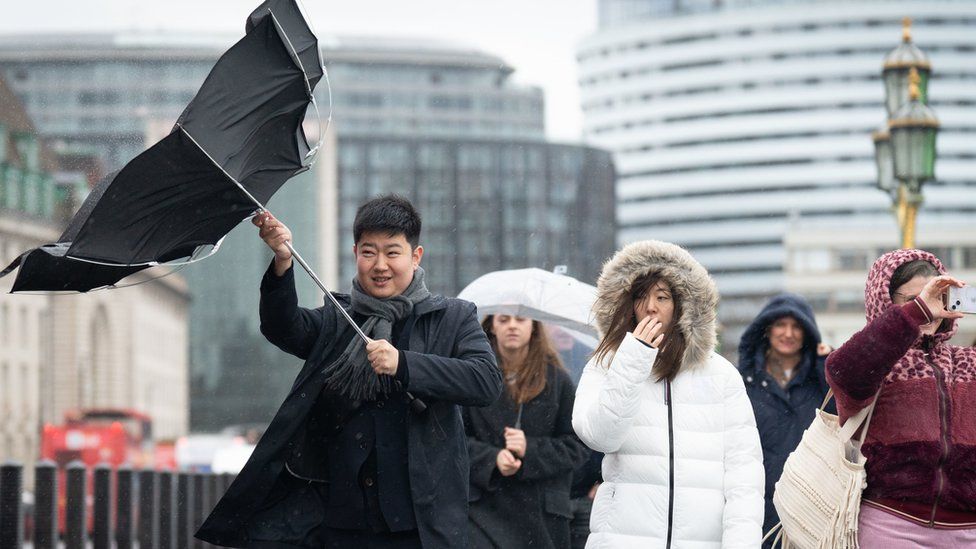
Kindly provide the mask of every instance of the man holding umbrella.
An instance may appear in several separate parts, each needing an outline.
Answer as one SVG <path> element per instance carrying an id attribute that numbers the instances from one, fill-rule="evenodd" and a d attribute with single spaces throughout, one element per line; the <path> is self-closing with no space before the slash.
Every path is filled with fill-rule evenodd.
<path id="1" fill-rule="evenodd" d="M 261 331 L 274 345 L 307 361 L 291 390 L 244 469 L 196 535 L 207 542 L 236 547 L 338 547 L 443 548 L 466 547 L 468 470 L 466 441 L 458 406 L 486 406 L 495 401 L 501 390 L 501 375 L 472 303 L 430 294 L 423 280 L 420 215 L 407 200 L 393 195 L 370 200 L 359 209 L 354 224 L 354 247 L 358 271 L 351 295 L 333 294 L 370 340 L 366 345 L 331 303 L 313 310 L 298 307 L 294 283 L 289 229 L 267 212 L 259 214 L 253 221 L 275 256 L 261 284 Z"/>

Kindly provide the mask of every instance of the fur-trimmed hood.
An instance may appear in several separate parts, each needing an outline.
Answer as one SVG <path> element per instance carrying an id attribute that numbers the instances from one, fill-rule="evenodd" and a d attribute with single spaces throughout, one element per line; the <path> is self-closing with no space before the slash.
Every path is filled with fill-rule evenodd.
<path id="1" fill-rule="evenodd" d="M 715 283 L 703 266 L 699 263 L 684 249 L 674 244 L 653 240 L 648 240 L 629 244 L 617 252 L 604 265 L 597 284 L 597 296 L 593 309 L 596 325 L 601 337 L 608 332 L 613 315 L 622 299 L 630 290 L 635 280 L 647 274 L 656 272 L 668 283 L 674 296 L 682 302 L 682 315 L 677 321 L 678 328 L 685 337 L 687 346 L 682 361 L 682 369 L 695 367 L 705 363 L 716 347 L 716 319 L 719 296 Z"/>

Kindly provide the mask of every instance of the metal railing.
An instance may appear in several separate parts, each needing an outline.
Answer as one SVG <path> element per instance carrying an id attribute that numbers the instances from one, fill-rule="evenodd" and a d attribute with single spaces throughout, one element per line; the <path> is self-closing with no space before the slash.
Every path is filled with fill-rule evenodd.
<path id="1" fill-rule="evenodd" d="M 233 474 L 139 470 L 124 466 L 113 469 L 107 465 L 99 465 L 90 470 L 80 462 L 72 462 L 63 469 L 63 480 L 59 480 L 59 470 L 53 462 L 41 461 L 35 467 L 35 486 L 33 504 L 25 503 L 22 465 L 13 461 L 0 465 L 0 549 L 21 549 L 26 546 L 41 549 L 200 549 L 211 546 L 192 536 L 234 479 Z M 62 485 L 65 493 L 59 493 Z"/>

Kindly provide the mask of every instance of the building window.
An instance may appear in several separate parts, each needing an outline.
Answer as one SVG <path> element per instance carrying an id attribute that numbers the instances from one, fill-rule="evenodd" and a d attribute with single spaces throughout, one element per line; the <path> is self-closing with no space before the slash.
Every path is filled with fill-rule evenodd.
<path id="1" fill-rule="evenodd" d="M 817 249 L 809 249 L 805 250 L 798 250 L 792 253 L 792 270 L 799 273 L 814 272 L 824 272 L 829 270 L 830 264 L 829 254 L 827 250 Z"/>
<path id="2" fill-rule="evenodd" d="M 834 295 L 835 305 L 835 310 L 838 312 L 860 312 L 864 311 L 863 293 L 859 291 L 839 291 Z"/>
<path id="3" fill-rule="evenodd" d="M 949 247 L 927 247 L 926 249 L 937 257 L 948 270 L 956 266 L 953 255 L 953 248 Z"/>
<path id="4" fill-rule="evenodd" d="M 21 342 L 24 348 L 29 346 L 30 331 L 28 327 L 28 314 L 26 306 L 22 306 L 20 310 L 20 323 L 19 323 L 21 335 Z"/>
<path id="5" fill-rule="evenodd" d="M 863 271 L 868 269 L 868 255 L 866 250 L 840 250 L 836 251 L 837 268 L 842 271 Z"/>
<path id="6" fill-rule="evenodd" d="M 5 362 L 0 364 L 0 413 L 6 416 L 10 414 L 10 406 L 11 396 L 15 389 L 11 385 L 9 377 L 8 364 Z"/>
<path id="7" fill-rule="evenodd" d="M 812 308 L 817 312 L 823 312 L 827 311 L 830 305 L 830 297 L 829 293 L 822 293 L 818 292 L 816 293 L 807 293 L 805 297 Z"/>
<path id="8" fill-rule="evenodd" d="M 962 248 L 962 263 L 961 267 L 967 269 L 972 269 L 976 268 L 976 247 L 969 246 Z"/>
<path id="9" fill-rule="evenodd" d="M 31 388 L 30 378 L 28 365 L 22 362 L 20 372 L 22 388 L 21 397 L 22 410 L 21 417 L 31 417 L 30 410 L 33 392 Z"/>

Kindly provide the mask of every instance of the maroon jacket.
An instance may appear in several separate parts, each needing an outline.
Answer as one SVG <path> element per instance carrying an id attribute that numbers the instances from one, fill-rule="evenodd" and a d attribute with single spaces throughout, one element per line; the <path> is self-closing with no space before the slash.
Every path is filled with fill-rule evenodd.
<path id="1" fill-rule="evenodd" d="M 826 378 L 835 392 L 838 411 L 842 422 L 869 404 L 880 387 L 881 391 L 862 451 L 867 459 L 867 487 L 863 496 L 868 503 L 876 503 L 932 526 L 976 526 L 976 349 L 950 345 L 946 342 L 956 331 L 955 322 L 946 321 L 935 336 L 920 336 L 920 326 L 928 322 L 930 313 L 924 305 L 914 301 L 902 306 L 894 306 L 889 296 L 890 278 L 897 267 L 912 260 L 928 260 L 944 274 L 945 268 L 933 254 L 919 250 L 898 250 L 884 255 L 875 262 L 869 274 L 865 291 L 867 325 L 827 358 Z"/>

